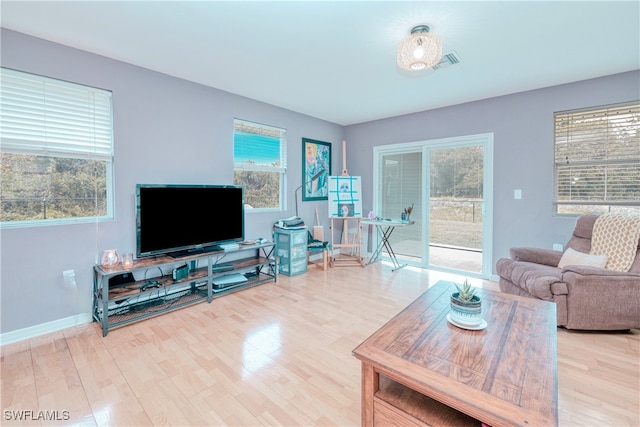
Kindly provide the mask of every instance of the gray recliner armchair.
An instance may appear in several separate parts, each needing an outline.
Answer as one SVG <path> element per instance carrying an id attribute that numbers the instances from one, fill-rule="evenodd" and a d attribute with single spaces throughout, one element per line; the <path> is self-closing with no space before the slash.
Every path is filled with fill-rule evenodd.
<path id="1" fill-rule="evenodd" d="M 510 250 L 511 259 L 503 258 L 498 260 L 496 266 L 501 291 L 512 294 L 555 302 L 557 311 L 557 324 L 568 329 L 591 330 L 623 330 L 640 328 L 640 240 L 630 269 L 625 272 L 609 270 L 604 268 L 584 265 L 566 265 L 558 267 L 564 252 L 537 248 L 515 247 Z M 598 215 L 590 214 L 579 217 L 572 235 L 565 247 L 565 251 L 571 249 L 586 254 L 590 253 L 593 228 Z"/>

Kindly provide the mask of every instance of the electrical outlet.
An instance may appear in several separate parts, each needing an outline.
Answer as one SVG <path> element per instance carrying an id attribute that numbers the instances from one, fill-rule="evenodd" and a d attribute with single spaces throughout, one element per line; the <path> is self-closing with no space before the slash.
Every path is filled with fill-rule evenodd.
<path id="1" fill-rule="evenodd" d="M 522 191 L 523 190 L 518 189 L 514 190 L 514 199 L 518 199 L 516 200 L 522 199 Z"/>
<path id="2" fill-rule="evenodd" d="M 63 273 L 64 284 L 62 285 L 68 290 L 78 291 L 77 290 L 77 286 L 75 278 L 75 271 L 73 270 L 64 270 Z"/>

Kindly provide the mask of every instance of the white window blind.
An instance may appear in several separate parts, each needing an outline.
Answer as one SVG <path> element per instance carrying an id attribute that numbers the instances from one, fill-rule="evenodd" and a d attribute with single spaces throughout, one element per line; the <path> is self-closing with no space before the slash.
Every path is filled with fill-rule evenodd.
<path id="1" fill-rule="evenodd" d="M 555 114 L 555 205 L 558 213 L 582 213 L 586 211 L 609 210 L 614 206 L 636 206 L 640 204 L 640 104 L 596 108 L 578 111 L 560 112 Z"/>
<path id="2" fill-rule="evenodd" d="M 2 68 L 0 75 L 0 132 L 1 150 L 6 153 L 40 155 L 110 161 L 113 155 L 112 132 L 112 111 L 111 92 Z"/>
<path id="3" fill-rule="evenodd" d="M 0 182 L 0 227 L 16 227 L 113 219 L 113 157 L 112 92 L 4 68 L 0 68 L 0 167 L 3 178 Z"/>
<path id="4" fill-rule="evenodd" d="M 286 172 L 286 163 L 287 159 L 286 146 L 286 130 L 280 128 L 268 126 L 236 119 L 234 122 L 234 169 L 239 170 L 269 171 Z"/>

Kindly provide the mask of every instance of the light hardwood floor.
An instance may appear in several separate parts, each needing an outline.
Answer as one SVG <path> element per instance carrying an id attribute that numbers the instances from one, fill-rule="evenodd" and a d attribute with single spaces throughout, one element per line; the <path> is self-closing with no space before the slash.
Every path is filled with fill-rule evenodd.
<path id="1" fill-rule="evenodd" d="M 325 271 L 312 267 L 307 274 L 294 277 L 280 276 L 277 284 L 266 284 L 215 299 L 211 304 L 204 303 L 113 330 L 104 339 L 97 324 L 92 323 L 1 347 L 2 425 L 106 425 L 110 426 L 157 425 L 225 425 L 236 426 L 287 425 L 354 426 L 360 424 L 360 365 L 350 351 L 439 279 L 461 281 L 460 277 L 410 268 L 392 273 L 388 265 L 378 263 L 367 267 L 339 267 Z M 637 330 L 626 333 L 580 333 L 559 329 L 558 333 L 559 423 L 564 426 L 640 426 L 640 336 Z M 497 290 L 497 284 L 472 280 L 473 284 Z M 27 421 L 14 420 L 17 415 L 27 416 Z M 58 420 L 42 420 L 52 416 Z"/>

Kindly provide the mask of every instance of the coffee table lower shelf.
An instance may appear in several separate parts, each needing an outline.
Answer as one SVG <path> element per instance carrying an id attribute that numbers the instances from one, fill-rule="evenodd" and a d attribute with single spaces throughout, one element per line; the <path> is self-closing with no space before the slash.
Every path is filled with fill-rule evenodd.
<path id="1" fill-rule="evenodd" d="M 374 426 L 476 426 L 480 427 L 483 423 L 471 417 L 390 379 L 380 374 L 380 389 L 374 394 L 373 405 L 373 414 Z"/>

